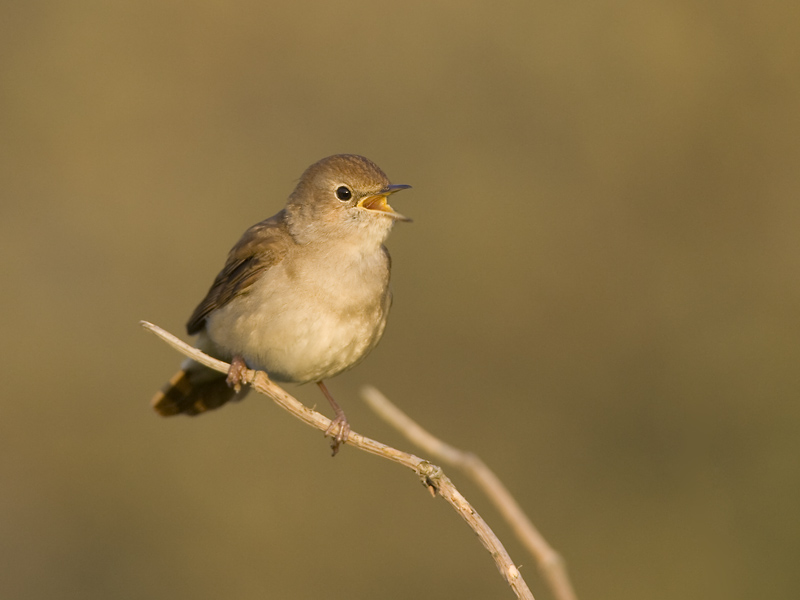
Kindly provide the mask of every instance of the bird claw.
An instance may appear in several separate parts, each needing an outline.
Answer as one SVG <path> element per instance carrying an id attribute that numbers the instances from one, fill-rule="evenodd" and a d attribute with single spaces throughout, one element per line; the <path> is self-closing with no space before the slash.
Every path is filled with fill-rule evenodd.
<path id="1" fill-rule="evenodd" d="M 248 368 L 243 358 L 237 355 L 233 357 L 230 366 L 226 380 L 228 386 L 232 388 L 238 394 L 241 390 L 243 383 L 251 383 L 246 377 Z"/>
<path id="2" fill-rule="evenodd" d="M 351 429 L 348 421 L 345 415 L 341 414 L 333 419 L 324 433 L 325 436 L 330 436 L 333 438 L 331 442 L 332 456 L 336 455 L 339 449 L 340 445 L 346 443 Z"/>

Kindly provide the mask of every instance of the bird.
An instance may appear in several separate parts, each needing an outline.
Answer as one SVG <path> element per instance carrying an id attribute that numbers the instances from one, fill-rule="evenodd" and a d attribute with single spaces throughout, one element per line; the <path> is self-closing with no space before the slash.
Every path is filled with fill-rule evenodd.
<path id="1" fill-rule="evenodd" d="M 392 301 L 390 286 L 391 257 L 384 243 L 396 222 L 411 221 L 388 205 L 388 196 L 412 186 L 392 183 L 373 161 L 356 154 L 336 154 L 316 162 L 305 170 L 281 211 L 247 229 L 228 254 L 226 262 L 186 324 L 188 335 L 197 335 L 195 346 L 215 358 L 231 362 L 227 375 L 215 372 L 188 358 L 152 400 L 152 406 L 162 416 L 201 414 L 244 397 L 248 388 L 243 386 L 246 369 L 262 370 L 275 382 L 302 384 L 316 382 L 336 414 L 328 430 L 334 456 L 350 434 L 350 426 L 346 416 L 323 382 L 359 364 L 382 338 Z"/>

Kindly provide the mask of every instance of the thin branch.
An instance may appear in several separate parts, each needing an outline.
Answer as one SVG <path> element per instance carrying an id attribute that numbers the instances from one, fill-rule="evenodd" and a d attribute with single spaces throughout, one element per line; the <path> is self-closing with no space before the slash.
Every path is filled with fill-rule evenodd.
<path id="1" fill-rule="evenodd" d="M 578 600 L 569 579 L 561 556 L 550 546 L 528 518 L 505 486 L 477 455 L 456 448 L 439 439 L 423 428 L 404 413 L 378 390 L 370 385 L 362 389 L 362 397 L 378 415 L 402 433 L 413 443 L 438 460 L 461 469 L 482 489 L 512 528 L 516 535 L 536 560 L 540 571 L 550 587 L 556 600 Z"/>
<path id="2" fill-rule="evenodd" d="M 519 599 L 534 600 L 533 595 L 499 539 L 475 510 L 456 488 L 439 467 L 414 455 L 406 453 L 351 431 L 345 444 L 403 465 L 413 470 L 432 494 L 439 494 L 457 511 L 473 530 L 494 560 L 499 571 Z M 265 372 L 248 370 L 244 378 L 256 391 L 270 397 L 280 406 L 305 423 L 324 432 L 330 426 L 331 420 L 302 404 L 269 379 Z M 216 371 L 227 373 L 229 365 L 211 357 L 187 344 L 161 328 L 146 321 L 139 321 L 142 326 L 159 337 L 181 353 Z"/>

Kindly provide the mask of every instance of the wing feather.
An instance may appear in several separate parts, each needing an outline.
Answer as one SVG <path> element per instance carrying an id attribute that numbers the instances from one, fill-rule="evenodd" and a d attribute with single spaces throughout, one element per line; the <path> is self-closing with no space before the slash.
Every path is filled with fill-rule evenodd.
<path id="1" fill-rule="evenodd" d="M 190 336 L 198 333 L 204 328 L 206 319 L 211 312 L 225 305 L 248 288 L 268 269 L 281 261 L 287 253 L 291 238 L 286 227 L 284 210 L 277 214 L 249 228 L 235 246 L 230 251 L 223 269 L 217 276 L 204 299 L 195 309 L 187 324 L 187 330 Z"/>

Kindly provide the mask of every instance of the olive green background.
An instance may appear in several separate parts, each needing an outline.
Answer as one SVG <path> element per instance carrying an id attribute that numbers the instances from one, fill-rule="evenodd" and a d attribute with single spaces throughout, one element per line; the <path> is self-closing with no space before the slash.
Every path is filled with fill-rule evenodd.
<path id="1" fill-rule="evenodd" d="M 136 324 L 146 318 L 178 334 L 243 229 L 279 210 L 305 166 L 331 153 L 356 152 L 375 160 L 394 182 L 414 185 L 392 202 L 415 223 L 398 225 L 391 236 L 395 305 L 383 342 L 361 366 L 329 383 L 357 431 L 409 450 L 409 444 L 375 417 L 357 396 L 362 384 L 373 383 L 433 432 L 482 456 L 505 481 L 549 541 L 564 555 L 580 599 L 794 599 L 800 595 L 800 159 L 800 5 L 795 2 L 358 2 L 3 2 L 0 23 L 0 254 L 2 262 L 2 414 L 0 418 L 0 597 L 9 599 L 506 598 L 513 597 L 474 535 L 441 500 L 432 500 L 409 471 L 345 447 L 334 460 L 323 438 L 258 396 L 199 418 L 159 419 L 148 399 L 177 368 L 181 357 Z M 462 475 L 450 474 L 506 543 L 539 600 L 551 598 L 533 563 L 498 515 Z M 309 386 L 289 390 L 327 412 L 318 390 Z"/>

